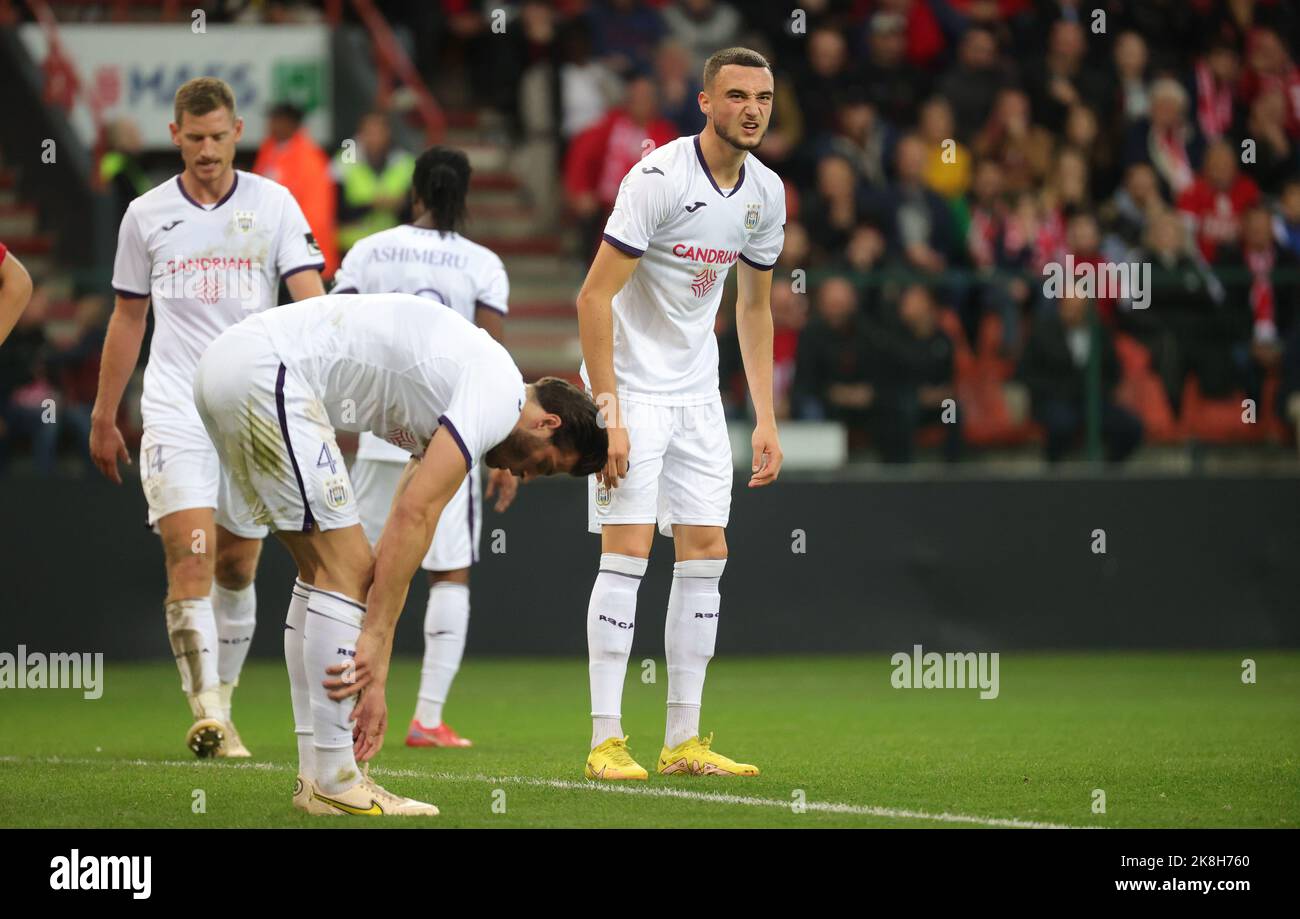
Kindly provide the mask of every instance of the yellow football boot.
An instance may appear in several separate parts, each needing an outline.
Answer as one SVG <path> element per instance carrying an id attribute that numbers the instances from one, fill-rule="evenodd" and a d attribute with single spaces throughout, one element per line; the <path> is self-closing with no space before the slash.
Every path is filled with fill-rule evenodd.
<path id="1" fill-rule="evenodd" d="M 627 737 L 620 738 L 614 737 L 606 740 L 590 751 L 585 768 L 585 777 L 589 779 L 610 780 L 648 780 L 648 771 L 634 760 L 627 748 Z"/>
<path id="2" fill-rule="evenodd" d="M 713 737 L 712 733 L 706 738 L 691 738 L 671 750 L 665 746 L 660 755 L 657 770 L 660 775 L 686 774 L 690 775 L 759 776 L 759 769 L 754 765 L 738 763 L 710 749 Z"/>

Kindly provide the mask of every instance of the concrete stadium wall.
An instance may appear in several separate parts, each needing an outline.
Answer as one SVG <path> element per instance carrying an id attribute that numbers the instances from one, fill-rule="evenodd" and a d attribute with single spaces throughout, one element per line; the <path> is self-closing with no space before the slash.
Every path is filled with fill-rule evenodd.
<path id="1" fill-rule="evenodd" d="M 1076 480 L 827 482 L 786 480 L 762 493 L 737 486 L 729 538 L 732 558 L 724 578 L 719 653 L 902 651 L 919 642 L 929 650 L 1300 647 L 1300 478 L 1120 480 Z M 102 651 L 111 659 L 166 658 L 161 550 L 144 525 L 145 502 L 134 480 L 117 489 L 97 481 L 9 479 L 0 484 L 0 650 Z M 585 485 L 572 481 L 543 481 L 522 488 L 514 509 L 485 517 L 482 561 L 474 573 L 469 654 L 583 654 L 585 649 L 585 611 L 599 551 L 598 538 L 585 532 Z M 254 655 L 280 656 L 283 615 L 294 572 L 284 548 L 268 542 L 257 583 L 261 624 L 254 643 Z M 635 656 L 661 656 L 663 619 L 671 572 L 672 546 L 659 538 L 640 595 Z M 397 652 L 418 655 L 426 588 L 417 582 L 398 631 Z M 1106 554 L 1092 552 L 1095 529 L 1105 530 Z M 491 552 L 496 529 L 505 532 L 505 554 Z M 796 529 L 804 532 L 804 553 L 795 552 Z"/>

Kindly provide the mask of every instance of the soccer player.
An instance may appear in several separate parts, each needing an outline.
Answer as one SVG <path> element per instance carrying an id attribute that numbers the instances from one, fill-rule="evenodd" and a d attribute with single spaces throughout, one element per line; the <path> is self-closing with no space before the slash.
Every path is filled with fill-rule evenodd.
<path id="1" fill-rule="evenodd" d="M 33 286 L 31 279 L 22 263 L 0 242 L 0 344 L 3 344 L 30 300 Z"/>
<path id="2" fill-rule="evenodd" d="M 500 257 L 455 232 L 463 221 L 471 167 L 464 152 L 436 145 L 423 152 L 415 163 L 412 184 L 412 222 L 358 240 L 337 272 L 334 293 L 402 292 L 428 298 L 430 309 L 450 308 L 502 342 L 509 283 Z M 476 464 L 446 508 L 446 523 L 440 526 L 421 566 L 428 572 L 429 592 L 424 624 L 425 648 L 416 709 L 407 732 L 407 747 L 467 747 L 473 745 L 443 721 L 442 710 L 464 652 L 470 607 L 469 570 L 477 555 L 482 513 L 480 469 Z M 351 473 L 363 529 L 372 545 L 377 543 L 397 485 L 410 453 L 363 431 Z M 487 497 L 497 496 L 496 511 L 504 511 L 514 499 L 518 483 L 507 469 L 489 471 Z"/>
<path id="3" fill-rule="evenodd" d="M 592 779 L 647 779 L 647 772 L 631 757 L 621 725 L 622 688 L 634 631 L 637 589 L 646 570 L 656 522 L 674 541 L 676 559 L 665 628 L 668 685 L 665 742 L 657 766 L 660 774 L 757 775 L 759 769 L 718 754 L 699 733 L 699 718 L 706 667 L 713 654 L 720 610 L 719 584 L 728 553 L 725 534 L 730 508 L 733 463 L 718 385 L 718 352 L 713 327 L 727 272 L 737 262 L 737 329 L 757 423 L 752 436 L 752 487 L 766 486 L 776 480 L 782 461 L 772 399 L 773 329 L 770 305 L 771 273 L 782 247 L 786 200 L 781 179 L 752 155 L 768 128 L 774 80 L 767 60 L 752 50 L 731 47 L 708 58 L 698 99 L 707 124 L 700 135 L 678 139 L 649 153 L 627 173 L 578 300 L 584 379 L 605 414 L 610 442 L 606 467 L 589 481 L 589 530 L 601 533 L 601 556 L 587 615 L 593 733 L 584 775 Z"/>
<path id="4" fill-rule="evenodd" d="M 437 807 L 389 793 L 356 767 L 380 750 L 387 718 L 385 689 L 394 629 L 412 578 L 470 469 L 481 461 L 524 479 L 562 472 L 585 476 L 605 466 L 607 440 L 592 399 L 568 382 L 548 377 L 527 386 L 504 347 L 450 309 L 433 309 L 423 298 L 397 293 L 329 296 L 253 316 L 218 337 L 200 361 L 193 395 L 202 420 L 259 523 L 270 525 L 298 563 L 299 576 L 289 606 L 284 640 L 299 753 L 299 775 L 293 804 L 311 814 L 431 815 Z M 335 438 L 336 429 L 371 432 L 411 454 L 374 555 L 359 521 L 357 502 Z"/>
<path id="5" fill-rule="evenodd" d="M 243 130 L 230 86 L 216 78 L 195 78 L 176 91 L 171 137 L 184 163 L 183 172 L 132 201 L 121 223 L 113 277 L 116 303 L 107 331 L 90 437 L 91 457 L 106 478 L 121 484 L 117 461 L 132 462 L 116 421 L 123 392 L 137 362 L 151 302 L 156 322 L 144 377 L 140 474 L 148 506 L 147 523 L 161 535 L 167 574 L 165 624 L 193 718 L 185 743 L 198 756 L 249 756 L 230 717 L 232 696 L 254 632 L 256 603 L 253 582 L 265 528 L 255 523 L 228 481 L 193 405 L 192 385 L 198 358 L 219 333 L 251 314 L 275 306 L 281 278 L 295 300 L 323 294 L 321 254 L 297 203 L 281 184 L 233 168 L 234 150 Z"/>

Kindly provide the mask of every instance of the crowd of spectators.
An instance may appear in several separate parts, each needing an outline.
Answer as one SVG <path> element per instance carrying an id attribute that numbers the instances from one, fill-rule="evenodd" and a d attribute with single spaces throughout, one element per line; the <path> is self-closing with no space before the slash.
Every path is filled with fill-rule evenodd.
<path id="1" fill-rule="evenodd" d="M 538 150 L 540 169 L 512 162 L 522 181 L 573 227 L 582 259 L 593 251 L 623 174 L 647 149 L 704 127 L 696 99 L 703 60 L 717 48 L 742 44 L 764 52 L 775 67 L 772 125 L 757 155 L 786 180 L 788 223 L 773 293 L 777 402 L 780 418 L 840 420 L 853 440 L 888 461 L 906 462 L 924 441 L 949 460 L 969 450 L 965 394 L 971 369 L 1028 392 L 1027 416 L 1052 461 L 1071 454 L 1094 416 L 1107 457 L 1121 461 L 1149 435 L 1147 412 L 1123 387 L 1136 368 L 1150 374 L 1165 411 L 1177 419 L 1188 400 L 1250 397 L 1286 422 L 1300 383 L 1300 70 L 1289 49 L 1300 47 L 1300 10 L 1283 0 L 1148 0 L 811 0 L 797 4 L 744 4 L 710 0 L 530 0 L 510 5 L 504 34 L 491 25 L 499 4 L 443 0 L 425 5 L 378 4 L 415 37 L 414 59 L 430 85 L 442 85 L 450 67 L 469 85 L 474 104 L 497 109 L 510 127 L 512 150 Z M 283 105 L 272 111 L 257 168 L 287 184 L 329 182 L 333 193 L 315 203 L 331 268 L 352 239 L 401 220 L 411 154 L 394 146 L 386 117 L 368 114 L 354 133 L 357 150 L 330 158 L 301 131 L 302 112 Z M 1045 268 L 1116 263 L 1149 265 L 1152 291 L 1146 308 L 1111 290 L 1076 299 L 1044 294 Z M 1 429 L 24 429 L 43 385 L 58 386 L 71 358 L 44 363 L 33 372 L 12 342 L 0 368 Z M 733 415 L 747 410 L 733 319 L 724 310 L 718 320 L 724 396 Z M 139 138 L 126 125 L 116 132 L 104 179 L 128 197 L 142 182 L 133 157 Z M 30 316 L 14 334 L 28 354 L 82 354 L 87 342 L 49 344 Z"/>
<path id="2" fill-rule="evenodd" d="M 983 348 L 1030 392 L 1030 412 L 1051 460 L 1067 455 L 1085 431 L 1083 382 L 1091 358 L 1102 360 L 1098 415 L 1108 457 L 1127 457 L 1143 438 L 1141 411 L 1117 398 L 1125 363 L 1111 364 L 1118 342 L 1138 344 L 1175 417 L 1191 380 L 1203 398 L 1249 397 L 1283 414 L 1300 375 L 1295 303 L 1300 287 L 1300 72 L 1287 49 L 1300 45 L 1298 12 L 1281 2 L 1088 3 L 1071 0 L 888 0 L 802 3 L 797 16 L 782 4 L 732 5 L 716 0 L 611 0 L 576 5 L 568 15 L 552 4 L 523 3 L 519 85 L 546 85 L 552 94 L 501 94 L 523 124 L 539 104 L 553 111 L 568 214 L 582 230 L 584 257 L 595 244 L 621 175 L 650 143 L 700 130 L 697 69 L 710 49 L 741 43 L 767 53 L 774 66 L 776 92 L 770 133 L 757 154 L 787 180 L 789 221 L 780 277 L 802 268 L 812 285 L 797 307 L 777 308 L 779 406 L 793 418 L 839 418 L 889 460 L 912 457 L 916 429 L 937 419 L 935 395 L 957 392 L 956 351 Z M 1108 291 L 1066 306 L 1043 292 L 1044 269 L 1051 265 L 1097 266 L 1114 262 L 1148 263 L 1154 289 L 1146 309 Z M 960 411 L 952 427 L 933 440 L 947 458 L 960 453 Z M 743 407 L 743 383 L 725 380 L 735 411 Z M 1271 401 L 1262 398 L 1269 377 L 1282 380 Z M 718 323 L 726 352 L 729 320 Z"/>

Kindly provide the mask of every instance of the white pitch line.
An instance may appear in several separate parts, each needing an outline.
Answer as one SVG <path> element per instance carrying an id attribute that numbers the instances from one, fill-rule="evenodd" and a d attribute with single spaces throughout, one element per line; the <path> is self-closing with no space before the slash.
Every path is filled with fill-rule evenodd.
<path id="1" fill-rule="evenodd" d="M 794 801 L 721 793 L 521 776 L 497 776 L 438 772 L 432 773 L 403 769 L 375 768 L 371 771 L 375 776 L 489 784 L 512 784 L 568 790 L 592 791 L 655 798 L 674 798 L 715 804 L 771 807 L 787 810 L 792 808 Z M 1040 829 L 1083 829 L 1077 826 L 1012 818 L 994 818 L 943 812 L 938 814 L 907 809 L 812 800 L 801 805 L 808 811 L 859 816 L 904 819 L 1005 828 Z M 264 762 L 216 762 L 193 760 L 96 759 L 84 758 L 0 756 L 0 763 L 38 763 L 54 765 L 111 765 L 141 767 L 179 767 L 294 772 L 295 766 Z"/>

